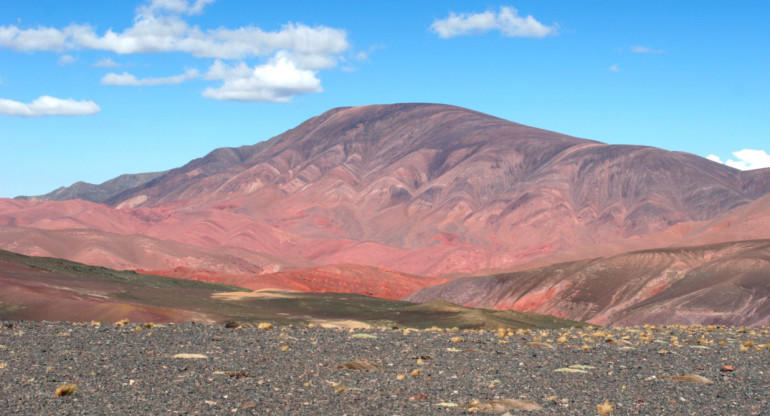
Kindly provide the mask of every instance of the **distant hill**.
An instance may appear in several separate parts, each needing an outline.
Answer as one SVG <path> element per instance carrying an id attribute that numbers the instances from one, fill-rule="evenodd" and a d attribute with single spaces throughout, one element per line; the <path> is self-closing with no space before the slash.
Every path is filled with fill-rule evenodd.
<path id="1" fill-rule="evenodd" d="M 456 306 L 447 309 L 446 304 L 424 305 L 343 293 L 329 293 L 319 294 L 272 290 L 253 292 L 230 286 L 140 274 L 85 265 L 60 259 L 24 256 L 0 250 L 0 320 L 96 321 L 110 323 L 125 319 L 131 322 L 186 322 L 222 323 L 235 320 L 245 324 L 261 320 L 296 324 L 314 322 L 324 325 L 367 325 L 384 327 L 399 326 L 426 328 L 434 326 L 483 329 L 512 328 L 556 328 L 585 325 L 581 323 L 538 314 L 474 309 Z"/>
<path id="2" fill-rule="evenodd" d="M 586 321 L 602 325 L 637 325 L 645 323 L 668 324 L 712 324 L 770 326 L 770 240 L 753 240 L 704 246 L 658 249 L 633 252 L 607 257 L 556 264 L 541 268 L 487 276 L 467 277 L 423 289 L 407 297 L 409 301 L 422 302 L 445 300 L 471 307 L 486 307 L 552 314 L 562 318 Z"/>
<path id="3" fill-rule="evenodd" d="M 98 185 L 82 182 L 78 182 L 68 187 L 61 187 L 45 195 L 31 196 L 18 196 L 16 199 L 35 201 L 57 201 L 77 199 L 99 203 L 104 202 L 118 194 L 135 187 L 144 185 L 156 178 L 161 176 L 167 172 L 158 172 L 134 174 L 124 174 Z"/>

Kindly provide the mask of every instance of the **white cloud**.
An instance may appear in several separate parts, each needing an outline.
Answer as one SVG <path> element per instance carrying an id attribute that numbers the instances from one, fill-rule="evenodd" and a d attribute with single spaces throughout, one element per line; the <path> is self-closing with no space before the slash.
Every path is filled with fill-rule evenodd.
<path id="1" fill-rule="evenodd" d="M 737 160 L 729 159 L 723 162 L 718 156 L 712 154 L 706 157 L 706 158 L 715 162 L 724 164 L 731 167 L 742 170 L 748 170 L 766 168 L 770 168 L 770 156 L 764 150 L 744 149 L 732 153 Z"/>
<path id="2" fill-rule="evenodd" d="M 190 26 L 177 16 L 138 16 L 133 26 L 121 32 L 107 31 L 100 36 L 88 25 L 73 24 L 61 29 L 42 27 L 34 29 L 21 29 L 15 26 L 0 26 L 0 46 L 21 51 L 60 51 L 80 48 L 106 51 L 123 54 L 177 52 L 190 54 L 196 57 L 226 59 L 242 59 L 252 57 L 268 56 L 280 50 L 289 50 L 308 62 L 316 69 L 333 66 L 337 55 L 348 49 L 347 33 L 343 30 L 320 26 L 311 27 L 301 24 L 286 24 L 277 31 L 267 32 L 257 27 L 250 26 L 234 29 L 220 28 L 204 31 L 196 26 Z"/>
<path id="3" fill-rule="evenodd" d="M 60 66 L 64 66 L 73 64 L 73 63 L 77 62 L 78 58 L 74 57 L 71 55 L 66 54 L 59 57 L 58 63 Z"/>
<path id="4" fill-rule="evenodd" d="M 5 99 L 0 99 L 0 113 L 8 115 L 30 117 L 53 115 L 67 116 L 90 115 L 98 113 L 101 109 L 92 101 L 77 101 L 70 99 L 61 99 L 49 96 L 42 96 L 30 103 L 23 103 L 16 101 Z"/>
<path id="5" fill-rule="evenodd" d="M 498 13 L 491 11 L 472 14 L 456 14 L 452 11 L 448 18 L 434 21 L 430 28 L 442 38 L 450 38 L 465 35 L 479 34 L 498 29 L 505 37 L 523 37 L 538 38 L 556 34 L 559 25 L 545 26 L 530 15 L 523 17 L 519 16 L 517 10 L 512 7 L 501 7 Z"/>
<path id="6" fill-rule="evenodd" d="M 609 71 L 614 72 L 619 72 L 620 70 L 619 66 L 616 64 L 614 64 L 609 67 Z"/>
<path id="7" fill-rule="evenodd" d="M 178 84 L 188 80 L 197 78 L 199 75 L 199 71 L 195 69 L 190 69 L 179 75 L 167 77 L 152 77 L 140 79 L 133 75 L 126 72 L 121 74 L 111 73 L 106 74 L 101 80 L 101 84 L 106 85 L 133 86 L 152 86 L 161 85 Z"/>
<path id="8" fill-rule="evenodd" d="M 290 101 L 293 96 L 303 94 L 322 92 L 320 81 L 312 70 L 298 68 L 288 57 L 280 54 L 266 64 L 251 68 L 242 62 L 233 66 L 228 66 L 218 60 L 212 65 L 205 77 L 214 80 L 224 80 L 223 86 L 216 88 L 208 88 L 204 90 L 203 95 L 208 98 L 219 100 L 282 102 Z"/>
<path id="9" fill-rule="evenodd" d="M 93 67 L 112 68 L 116 68 L 121 66 L 121 64 L 115 62 L 111 59 L 109 58 L 105 58 L 98 61 L 91 65 Z"/>
<path id="10" fill-rule="evenodd" d="M 634 53 L 647 54 L 661 54 L 666 52 L 663 50 L 657 50 L 649 47 L 641 46 L 633 46 L 629 49 Z"/>
<path id="11" fill-rule="evenodd" d="M 226 65 L 219 61 L 215 64 L 227 70 L 220 78 L 211 78 L 216 68 L 212 67 L 208 79 L 224 80 L 220 87 L 206 89 L 203 96 L 221 100 L 268 101 L 289 101 L 293 95 L 322 91 L 317 71 L 336 67 L 350 47 L 345 30 L 322 26 L 309 26 L 298 23 L 287 23 L 277 30 L 267 31 L 255 26 L 228 28 L 202 29 L 185 21 L 184 16 L 200 13 L 215 0 L 150 0 L 137 8 L 132 26 L 118 31 L 111 29 L 101 32 L 87 24 L 74 24 L 61 28 L 39 26 L 26 29 L 13 25 L 0 26 L 0 47 L 21 51 L 63 51 L 88 49 L 123 54 L 158 53 L 183 53 L 199 58 L 240 61 L 251 58 L 259 58 L 262 63 L 250 68 L 244 63 Z M 101 79 L 102 84 L 115 85 L 155 85 L 180 83 L 198 76 L 189 72 L 172 77 L 140 79 L 129 73 L 109 73 Z M 112 59 L 106 58 L 92 65 L 96 67 L 119 67 Z M 249 75 L 237 75 L 241 68 L 248 68 Z"/>

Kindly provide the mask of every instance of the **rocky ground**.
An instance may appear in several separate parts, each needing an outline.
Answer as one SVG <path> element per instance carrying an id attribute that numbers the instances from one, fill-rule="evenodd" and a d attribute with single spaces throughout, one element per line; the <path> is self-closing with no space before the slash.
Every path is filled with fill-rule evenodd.
<path id="1" fill-rule="evenodd" d="M 263 415 L 458 415 L 471 413 L 582 415 L 605 414 L 688 415 L 770 415 L 770 330 L 762 328 L 670 327 L 607 328 L 492 332 L 379 329 L 354 330 L 299 326 L 229 328 L 222 325 L 180 324 L 165 325 L 28 322 L 2 322 L 0 338 L 0 413 L 30 415 L 141 415 L 175 415 L 252 414 Z M 73 385 L 74 393 L 62 388 Z"/>

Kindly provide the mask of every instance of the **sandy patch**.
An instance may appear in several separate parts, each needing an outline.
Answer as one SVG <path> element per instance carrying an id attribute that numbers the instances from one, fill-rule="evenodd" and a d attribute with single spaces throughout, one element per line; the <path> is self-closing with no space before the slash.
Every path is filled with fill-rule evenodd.
<path id="1" fill-rule="evenodd" d="M 263 289 L 251 292 L 220 292 L 214 293 L 210 296 L 215 299 L 235 301 L 247 299 L 262 298 L 291 298 L 296 296 L 296 294 L 301 292 L 286 290 L 266 289 Z"/>
<path id="2" fill-rule="evenodd" d="M 373 327 L 369 324 L 364 322 L 352 320 L 316 320 L 310 322 L 320 326 L 323 328 L 344 328 L 365 329 L 369 329 Z"/>

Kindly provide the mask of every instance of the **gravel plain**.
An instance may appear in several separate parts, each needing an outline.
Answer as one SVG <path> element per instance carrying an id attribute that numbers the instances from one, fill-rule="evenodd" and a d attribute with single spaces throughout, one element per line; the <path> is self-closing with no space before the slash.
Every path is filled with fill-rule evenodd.
<path id="1" fill-rule="evenodd" d="M 770 336 L 767 328 L 684 327 L 586 328 L 555 330 L 452 331 L 395 329 L 327 329 L 302 325 L 260 329 L 255 324 L 239 328 L 205 324 L 78 323 L 72 322 L 1 322 L 0 335 L 0 414 L 39 415 L 414 415 L 508 414 L 586 415 L 602 414 L 685 415 L 770 415 Z M 76 385 L 73 394 L 55 395 L 62 385 Z"/>

